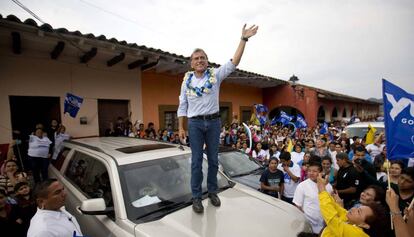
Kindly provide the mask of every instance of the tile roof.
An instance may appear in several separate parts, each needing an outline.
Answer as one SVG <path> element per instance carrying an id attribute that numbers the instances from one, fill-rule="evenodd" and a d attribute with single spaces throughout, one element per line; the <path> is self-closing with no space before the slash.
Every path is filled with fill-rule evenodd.
<path id="1" fill-rule="evenodd" d="M 74 31 L 70 31 L 65 28 L 60 28 L 54 29 L 51 25 L 46 23 L 39 26 L 36 21 L 30 18 L 22 21 L 17 17 L 13 15 L 9 15 L 4 18 L 0 13 L 0 21 L 4 19 L 4 20 L 34 27 L 46 32 L 57 32 L 63 35 L 70 35 L 95 40 L 108 42 L 113 44 L 120 45 L 149 52 L 157 55 L 175 58 L 175 62 L 185 64 L 190 61 L 190 57 L 187 57 L 173 53 L 134 43 L 129 43 L 124 40 L 120 40 L 113 38 L 108 39 L 105 35 L 96 36 L 91 33 L 84 34 L 78 30 Z M 261 88 L 274 87 L 280 85 L 285 85 L 289 83 L 287 81 L 263 75 L 243 70 L 237 69 L 235 73 L 233 73 L 227 81 L 231 82 L 235 82 Z M 371 104 L 376 102 L 366 100 L 316 88 L 304 85 L 301 86 L 313 89 L 325 95 L 327 99 L 351 101 L 354 102 L 359 102 Z M 209 64 L 216 67 L 221 65 L 211 62 Z"/>

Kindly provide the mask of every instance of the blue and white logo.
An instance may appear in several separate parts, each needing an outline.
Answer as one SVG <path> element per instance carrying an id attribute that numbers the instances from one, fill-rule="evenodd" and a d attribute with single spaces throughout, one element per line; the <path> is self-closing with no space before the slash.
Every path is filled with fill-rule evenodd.
<path id="1" fill-rule="evenodd" d="M 387 147 L 387 158 L 390 160 L 414 158 L 414 152 L 414 95 L 407 92 L 401 88 L 383 79 L 383 88 L 384 110 L 384 116 Z"/>

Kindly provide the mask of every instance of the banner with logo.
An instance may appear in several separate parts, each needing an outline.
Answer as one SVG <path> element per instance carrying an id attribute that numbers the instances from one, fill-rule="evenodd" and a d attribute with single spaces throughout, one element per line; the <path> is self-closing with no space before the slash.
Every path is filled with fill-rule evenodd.
<path id="1" fill-rule="evenodd" d="M 324 134 L 328 133 L 328 125 L 325 121 L 319 131 L 320 134 Z"/>
<path id="2" fill-rule="evenodd" d="M 295 124 L 298 129 L 305 128 L 309 127 L 308 126 L 306 120 L 299 114 L 298 114 L 296 119 L 296 123 Z"/>
<path id="3" fill-rule="evenodd" d="M 384 111 L 385 130 L 386 134 L 387 158 L 390 160 L 414 158 L 414 95 L 409 93 L 397 86 L 384 79 L 383 80 L 383 89 Z"/>
<path id="4" fill-rule="evenodd" d="M 75 118 L 79 110 L 81 105 L 83 102 L 83 98 L 80 97 L 72 94 L 71 93 L 67 93 L 65 98 L 64 105 L 64 114 L 69 113 L 70 116 L 74 118 Z"/>
<path id="5" fill-rule="evenodd" d="M 256 116 L 262 126 L 266 123 L 267 119 L 267 117 L 266 115 L 268 111 L 268 109 L 265 105 L 261 104 L 255 104 Z"/>

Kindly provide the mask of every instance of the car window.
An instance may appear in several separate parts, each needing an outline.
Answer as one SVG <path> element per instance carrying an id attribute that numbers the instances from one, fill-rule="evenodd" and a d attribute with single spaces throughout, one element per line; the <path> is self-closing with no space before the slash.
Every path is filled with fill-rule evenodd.
<path id="1" fill-rule="evenodd" d="M 54 167 L 58 170 L 60 170 L 67 156 L 71 150 L 70 148 L 64 147 L 59 153 L 56 159 L 57 160 L 52 160 L 52 163 Z"/>
<path id="2" fill-rule="evenodd" d="M 104 198 L 107 207 L 113 206 L 113 202 L 111 189 L 109 177 L 107 170 L 105 166 L 102 162 L 95 158 L 81 152 L 76 151 L 67 168 L 65 175 L 75 186 L 85 194 L 87 198 Z"/>
<path id="3" fill-rule="evenodd" d="M 119 170 L 124 197 L 125 205 L 128 217 L 131 221 L 136 221 L 137 217 L 161 208 L 163 203 L 177 203 L 190 200 L 191 196 L 190 182 L 191 180 L 191 154 L 187 154 L 142 162 L 120 166 Z M 204 177 L 202 185 L 203 192 L 207 192 L 207 185 L 206 178 L 208 165 L 203 159 L 203 169 Z M 219 173 L 217 175 L 219 188 L 223 188 L 229 185 L 228 180 Z"/>
<path id="4" fill-rule="evenodd" d="M 224 172 L 231 177 L 237 176 L 245 174 L 249 174 L 251 172 L 260 168 L 261 168 L 261 166 L 255 162 L 251 160 L 250 160 L 249 156 L 240 152 L 222 152 L 224 153 L 219 153 L 219 161 L 220 163 L 223 167 Z"/>

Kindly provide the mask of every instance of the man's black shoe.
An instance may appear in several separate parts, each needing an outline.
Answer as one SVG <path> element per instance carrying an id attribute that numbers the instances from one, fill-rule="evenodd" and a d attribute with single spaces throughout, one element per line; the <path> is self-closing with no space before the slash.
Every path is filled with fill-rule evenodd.
<path id="1" fill-rule="evenodd" d="M 203 213 L 204 209 L 203 205 L 202 204 L 202 200 L 200 199 L 193 199 L 193 202 L 192 207 L 194 212 L 199 213 Z"/>
<path id="2" fill-rule="evenodd" d="M 209 197 L 211 202 L 213 206 L 219 207 L 221 204 L 221 202 L 217 194 L 215 193 L 209 193 L 208 196 Z"/>

